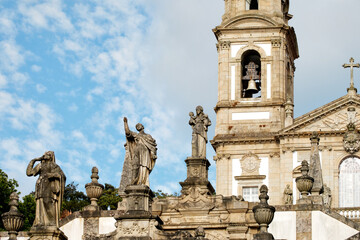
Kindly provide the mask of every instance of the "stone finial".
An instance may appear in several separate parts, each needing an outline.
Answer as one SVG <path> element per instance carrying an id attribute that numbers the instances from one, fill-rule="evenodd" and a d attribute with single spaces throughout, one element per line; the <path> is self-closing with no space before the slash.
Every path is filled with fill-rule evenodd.
<path id="1" fill-rule="evenodd" d="M 314 179 L 308 175 L 309 170 L 309 166 L 307 161 L 305 160 L 303 160 L 301 164 L 301 170 L 302 176 L 297 177 L 295 181 L 296 181 L 296 185 L 298 189 L 301 193 L 302 198 L 300 200 L 299 198 L 299 203 L 307 203 L 303 201 L 308 198 L 308 195 L 313 187 Z"/>
<path id="2" fill-rule="evenodd" d="M 10 196 L 10 200 L 9 204 L 10 208 L 9 212 L 7 212 L 1 215 L 2 216 L 2 220 L 5 228 L 9 233 L 9 240 L 15 240 L 17 239 L 18 231 L 23 227 L 24 221 L 24 215 L 19 212 L 17 206 L 18 208 L 19 195 L 15 192 L 13 192 Z"/>
<path id="3" fill-rule="evenodd" d="M 104 189 L 104 187 L 102 184 L 98 183 L 99 175 L 98 177 L 98 172 L 99 172 L 97 167 L 93 167 L 92 169 L 92 173 L 91 178 L 92 179 L 91 183 L 89 183 L 85 185 L 87 196 L 90 198 L 91 204 L 85 207 L 84 210 L 94 211 L 96 210 L 100 210 L 100 209 L 97 203 L 98 200 L 102 194 Z"/>
<path id="4" fill-rule="evenodd" d="M 257 205 L 253 207 L 254 216 L 256 221 L 260 226 L 260 231 L 259 233 L 254 235 L 254 240 L 261 239 L 266 239 L 264 240 L 270 239 L 268 240 L 274 239 L 272 234 L 267 231 L 269 225 L 272 221 L 274 216 L 275 209 L 274 207 L 269 205 L 268 202 L 269 197 L 268 194 L 268 188 L 265 184 L 260 187 L 260 193 L 259 197 L 260 203 Z"/>
<path id="5" fill-rule="evenodd" d="M 98 175 L 99 171 L 97 167 L 94 166 L 92 169 L 92 173 L 91 178 L 93 183 L 98 183 L 99 176 Z"/>

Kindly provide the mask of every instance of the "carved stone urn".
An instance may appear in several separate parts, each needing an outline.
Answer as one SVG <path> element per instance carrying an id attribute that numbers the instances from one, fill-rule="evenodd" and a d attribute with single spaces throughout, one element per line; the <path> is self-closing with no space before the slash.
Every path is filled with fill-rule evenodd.
<path id="1" fill-rule="evenodd" d="M 296 185 L 298 189 L 301 193 L 302 199 L 304 199 L 308 198 L 308 195 L 312 188 L 313 187 L 314 179 L 308 175 L 309 170 L 309 166 L 307 161 L 305 160 L 303 160 L 301 164 L 302 165 L 301 170 L 302 176 L 297 177 L 295 181 L 296 181 Z"/>
<path id="2" fill-rule="evenodd" d="M 85 207 L 84 210 L 99 210 L 99 207 L 97 203 L 98 200 L 102 194 L 104 189 L 104 187 L 102 184 L 98 183 L 99 176 L 98 175 L 99 170 L 95 167 L 93 167 L 92 170 L 92 174 L 91 176 L 92 182 L 85 185 L 87 195 L 90 199 L 91 203 L 90 205 Z"/>
<path id="3" fill-rule="evenodd" d="M 256 221 L 260 226 L 260 233 L 256 234 L 253 239 L 274 239 L 272 235 L 267 230 L 269 225 L 272 221 L 274 217 L 275 209 L 275 207 L 269 205 L 267 201 L 268 201 L 269 197 L 267 193 L 268 193 L 268 189 L 266 185 L 262 185 L 260 188 L 260 197 L 259 195 L 260 202 L 259 204 L 253 207 L 254 216 Z"/>
<path id="4" fill-rule="evenodd" d="M 10 200 L 9 204 L 10 208 L 10 211 L 2 214 L 2 219 L 5 229 L 8 231 L 9 235 L 9 240 L 15 240 L 17 239 L 18 231 L 22 229 L 24 222 L 24 215 L 19 212 L 17 208 L 19 198 L 16 192 L 13 192 L 10 196 Z"/>

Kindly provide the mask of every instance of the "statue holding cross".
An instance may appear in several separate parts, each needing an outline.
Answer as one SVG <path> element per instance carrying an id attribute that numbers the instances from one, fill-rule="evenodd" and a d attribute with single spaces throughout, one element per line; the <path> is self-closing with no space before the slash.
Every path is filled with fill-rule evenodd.
<path id="1" fill-rule="evenodd" d="M 350 61 L 350 64 L 343 64 L 343 67 L 346 68 L 350 68 L 351 75 L 351 79 L 350 88 L 349 87 L 348 91 L 351 90 L 357 90 L 354 87 L 353 71 L 354 67 L 359 68 L 360 68 L 360 64 L 358 63 L 354 64 L 354 59 L 351 57 L 349 61 Z"/>

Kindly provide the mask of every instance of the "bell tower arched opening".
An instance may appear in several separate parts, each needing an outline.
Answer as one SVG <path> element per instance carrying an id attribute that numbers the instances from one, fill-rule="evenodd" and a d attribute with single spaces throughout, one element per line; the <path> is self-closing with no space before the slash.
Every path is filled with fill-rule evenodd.
<path id="1" fill-rule="evenodd" d="M 241 60 L 242 74 L 241 78 L 242 86 L 241 97 L 244 98 L 260 98 L 261 96 L 261 60 L 260 55 L 257 51 L 253 50 L 247 50 L 242 56 Z"/>
<path id="2" fill-rule="evenodd" d="M 246 10 L 258 10 L 258 0 L 246 0 Z"/>

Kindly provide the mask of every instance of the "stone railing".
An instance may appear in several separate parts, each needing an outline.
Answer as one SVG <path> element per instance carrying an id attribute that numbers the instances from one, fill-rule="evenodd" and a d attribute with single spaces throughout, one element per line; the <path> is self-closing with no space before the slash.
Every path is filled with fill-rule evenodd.
<path id="1" fill-rule="evenodd" d="M 360 221 L 360 207 L 350 207 L 346 208 L 333 208 L 332 210 L 338 213 L 343 216 L 355 221 Z"/>

